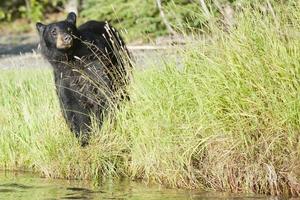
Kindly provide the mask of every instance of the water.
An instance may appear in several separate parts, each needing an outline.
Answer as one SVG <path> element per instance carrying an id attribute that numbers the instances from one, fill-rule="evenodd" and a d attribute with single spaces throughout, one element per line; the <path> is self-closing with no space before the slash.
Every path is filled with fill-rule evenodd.
<path id="1" fill-rule="evenodd" d="M 186 199 L 193 200 L 253 200 L 257 199 L 264 200 L 275 200 L 276 198 L 254 195 L 230 195 L 221 193 L 203 192 L 192 191 L 173 189 L 168 189 L 157 186 L 147 186 L 141 183 L 126 181 L 117 182 L 109 181 L 100 186 L 94 187 L 90 182 L 74 180 L 72 181 L 55 179 L 47 179 L 28 173 L 14 173 L 0 172 L 0 199 L 11 200 L 54 200 L 58 199 L 63 200 L 72 199 L 74 200 L 79 199 L 84 200 L 88 199 L 128 200 L 184 200 Z"/>

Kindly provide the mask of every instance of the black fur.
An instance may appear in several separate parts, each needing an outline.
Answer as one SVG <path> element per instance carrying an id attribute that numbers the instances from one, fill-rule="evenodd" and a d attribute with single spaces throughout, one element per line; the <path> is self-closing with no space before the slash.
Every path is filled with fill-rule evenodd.
<path id="1" fill-rule="evenodd" d="M 103 121 L 103 117 L 111 107 L 112 103 L 114 104 L 120 96 L 124 97 L 125 92 L 125 88 L 129 80 L 128 71 L 125 66 L 125 60 L 120 58 L 120 51 L 124 54 L 123 58 L 129 58 L 129 54 L 124 42 L 115 29 L 105 22 L 89 21 L 76 28 L 76 15 L 70 12 L 66 20 L 46 25 L 37 22 L 36 26 L 40 37 L 40 45 L 43 56 L 50 62 L 53 67 L 56 88 L 60 103 L 65 119 L 76 136 L 81 138 L 81 144 L 86 145 L 88 141 L 91 123 L 91 115 L 95 116 L 99 122 L 100 127 Z"/>

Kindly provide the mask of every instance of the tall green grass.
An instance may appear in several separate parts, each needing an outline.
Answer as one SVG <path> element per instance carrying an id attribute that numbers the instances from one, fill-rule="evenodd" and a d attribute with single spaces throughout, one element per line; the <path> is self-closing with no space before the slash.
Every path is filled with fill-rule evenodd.
<path id="1" fill-rule="evenodd" d="M 274 8 L 275 16 L 271 13 L 261 13 L 255 10 L 246 10 L 237 17 L 235 27 L 226 32 L 212 27 L 207 40 L 196 41 L 180 51 L 181 65 L 176 67 L 176 61 L 166 64 L 159 69 L 155 68 L 142 71 L 135 70 L 130 90 L 131 101 L 127 102 L 118 110 L 114 119 L 108 119 L 101 131 L 95 128 L 89 146 L 82 149 L 66 126 L 59 110 L 50 71 L 46 70 L 16 70 L 0 71 L 0 132 L 0 164 L 4 169 L 35 170 L 49 177 L 95 179 L 124 176 L 168 185 L 174 187 L 201 188 L 222 191 L 262 193 L 276 195 L 284 194 L 300 196 L 300 145 L 299 141 L 300 131 L 300 13 L 298 4 Z"/>
<path id="2" fill-rule="evenodd" d="M 116 175 L 117 168 L 115 168 L 120 161 L 118 153 L 125 149 L 119 136 L 113 136 L 109 134 L 101 134 L 98 138 L 95 133 L 96 142 L 88 148 L 81 148 L 77 140 L 67 127 L 60 111 L 51 72 L 49 69 L 22 69 L 20 70 L 2 70 L 0 77 L 0 134 L 0 165 L 2 169 L 11 170 L 33 170 L 39 172 L 47 177 L 64 178 L 96 179 L 103 175 Z"/>

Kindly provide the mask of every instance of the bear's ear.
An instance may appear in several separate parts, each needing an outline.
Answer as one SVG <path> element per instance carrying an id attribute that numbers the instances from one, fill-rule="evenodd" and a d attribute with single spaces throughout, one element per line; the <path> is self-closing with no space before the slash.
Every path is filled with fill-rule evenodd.
<path id="1" fill-rule="evenodd" d="M 37 22 L 36 25 L 36 27 L 38 31 L 40 34 L 44 32 L 43 31 L 45 30 L 46 25 L 43 24 L 39 22 Z"/>
<path id="2" fill-rule="evenodd" d="M 74 12 L 70 12 L 67 17 L 66 21 L 68 21 L 68 22 L 73 24 L 76 25 L 76 14 Z"/>

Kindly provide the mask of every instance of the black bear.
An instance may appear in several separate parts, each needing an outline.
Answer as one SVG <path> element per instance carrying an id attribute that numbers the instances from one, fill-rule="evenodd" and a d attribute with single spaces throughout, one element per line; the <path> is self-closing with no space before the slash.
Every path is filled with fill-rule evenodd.
<path id="1" fill-rule="evenodd" d="M 117 101 L 127 96 L 126 91 L 126 86 L 129 80 L 129 71 L 127 66 L 130 66 L 130 56 L 123 40 L 115 29 L 106 22 L 89 21 L 76 28 L 76 13 L 70 12 L 65 20 L 45 25 L 41 23 L 35 24 L 40 37 L 40 44 L 42 55 L 51 63 L 54 73 L 54 79 L 57 93 L 64 116 L 71 130 L 81 141 L 81 145 L 85 146 L 88 142 L 91 125 L 92 116 L 98 120 L 99 126 L 101 126 L 105 115 L 112 106 L 117 104 Z"/>

